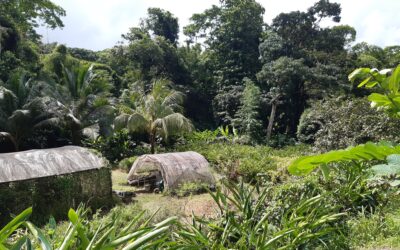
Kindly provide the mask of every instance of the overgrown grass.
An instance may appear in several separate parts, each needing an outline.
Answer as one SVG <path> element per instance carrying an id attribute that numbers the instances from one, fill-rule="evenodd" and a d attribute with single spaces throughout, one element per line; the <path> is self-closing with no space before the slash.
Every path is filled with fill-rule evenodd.
<path id="1" fill-rule="evenodd" d="M 398 196 L 397 199 L 392 199 L 390 203 L 379 211 L 373 214 L 366 212 L 361 212 L 355 217 L 348 221 L 349 235 L 351 235 L 350 242 L 351 246 L 356 249 L 400 249 L 400 199 Z"/>
<path id="2" fill-rule="evenodd" d="M 255 178 L 258 174 L 263 173 L 274 175 L 278 171 L 280 175 L 285 174 L 286 168 L 292 160 L 301 155 L 309 154 L 311 151 L 309 147 L 305 145 L 289 146 L 279 149 L 275 149 L 268 146 L 255 146 L 236 144 L 225 142 L 207 143 L 209 142 L 199 141 L 180 145 L 173 149 L 175 151 L 195 151 L 205 156 L 205 157 L 210 163 L 212 167 L 220 173 L 224 174 L 234 179 L 240 176 L 244 177 L 245 180 L 249 182 Z"/>

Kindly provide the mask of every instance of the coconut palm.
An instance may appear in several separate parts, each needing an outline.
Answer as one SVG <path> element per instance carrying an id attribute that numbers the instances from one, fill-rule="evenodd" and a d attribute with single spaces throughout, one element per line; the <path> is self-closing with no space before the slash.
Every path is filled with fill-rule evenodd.
<path id="1" fill-rule="evenodd" d="M 19 73 L 14 76 L 5 84 L 0 84 L 0 141 L 7 141 L 13 144 L 15 152 L 19 150 L 24 138 L 32 134 L 37 129 L 51 126 L 51 127 L 60 125 L 63 106 L 53 98 L 39 94 L 41 89 L 48 91 L 51 91 L 53 86 L 44 82 L 36 82 L 29 78 L 28 79 L 24 73 Z"/>
<path id="2" fill-rule="evenodd" d="M 157 138 L 161 138 L 167 141 L 170 136 L 192 131 L 193 127 L 191 121 L 182 114 L 183 110 L 182 104 L 184 99 L 183 93 L 174 90 L 169 87 L 169 82 L 164 79 L 159 79 L 153 82 L 151 93 L 140 95 L 135 92 L 131 99 L 131 106 L 123 105 L 121 114 L 115 119 L 114 126 L 116 130 L 127 129 L 131 132 L 143 132 L 148 134 L 151 147 L 151 153 L 155 153 Z"/>
<path id="3" fill-rule="evenodd" d="M 64 74 L 64 78 L 60 88 L 61 97 L 58 99 L 68 108 L 68 112 L 66 116 L 68 127 L 71 132 L 73 144 L 80 144 L 82 133 L 91 137 L 95 137 L 100 133 L 105 134 L 111 130 L 115 110 L 110 103 L 109 96 L 111 85 L 109 81 L 95 69 L 99 68 L 104 70 L 103 65 L 91 64 L 83 64 L 81 63 L 68 68 L 63 66 Z"/>

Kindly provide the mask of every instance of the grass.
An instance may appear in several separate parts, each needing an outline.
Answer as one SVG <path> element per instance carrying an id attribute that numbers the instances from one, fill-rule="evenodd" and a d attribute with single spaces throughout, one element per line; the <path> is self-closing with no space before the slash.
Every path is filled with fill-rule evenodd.
<path id="1" fill-rule="evenodd" d="M 291 185 L 293 179 L 287 172 L 287 166 L 299 156 L 313 154 L 309 147 L 301 145 L 287 147 L 280 149 L 275 149 L 265 146 L 259 146 L 255 147 L 222 143 L 216 143 L 214 144 L 189 144 L 175 150 L 182 151 L 191 150 L 196 151 L 204 155 L 211 163 L 213 174 L 217 176 L 224 176 L 231 171 L 236 169 L 242 172 L 243 176 L 250 175 L 257 172 L 267 171 L 272 179 L 279 179 L 270 183 L 273 185 Z M 354 216 L 347 223 L 347 234 L 352 236 L 348 238 L 350 249 L 400 249 L 400 202 L 396 206 L 388 207 L 381 213 Z M 147 210 L 148 214 L 157 213 L 152 220 L 159 221 L 171 216 L 177 216 L 182 220 L 190 223 L 192 214 L 201 217 L 213 217 L 216 213 L 217 209 L 216 205 L 209 194 L 192 195 L 180 198 L 164 194 L 139 194 L 134 198 L 135 204 L 124 205 L 121 209 L 126 211 L 135 210 L 139 207 L 141 209 Z M 127 173 L 120 170 L 114 170 L 112 174 L 113 184 L 113 190 L 134 191 L 136 189 L 126 184 L 126 179 Z M 294 178 L 302 185 L 307 181 L 302 178 Z M 283 205 L 288 204 L 287 197 L 281 199 Z M 314 184 L 319 187 L 318 181 Z"/>
<path id="2" fill-rule="evenodd" d="M 113 185 L 112 188 L 113 190 L 124 191 L 135 191 L 136 189 L 135 187 L 131 186 L 127 183 L 127 176 L 129 174 L 125 172 L 118 169 L 112 171 L 112 181 Z"/>
<path id="3" fill-rule="evenodd" d="M 396 249 L 400 249 L 400 199 L 395 199 L 390 202 L 389 206 L 384 206 L 380 212 L 370 215 L 366 215 L 362 213 L 348 222 L 350 232 L 353 236 L 351 240 L 354 249 L 361 249 L 365 250 L 370 249 L 383 249 L 387 250 Z"/>
<path id="4" fill-rule="evenodd" d="M 160 221 L 170 216 L 177 216 L 185 220 L 189 220 L 193 212 L 197 216 L 212 216 L 215 208 L 211 197 L 208 193 L 197 195 L 192 195 L 185 197 L 177 197 L 163 194 L 143 193 L 138 193 L 136 197 L 134 197 L 134 205 L 140 207 L 148 211 L 149 214 L 157 212 L 154 219 Z M 128 191 L 136 191 L 135 187 L 130 186 L 126 184 L 127 173 L 120 170 L 112 170 L 113 190 Z M 129 206 L 124 208 L 129 210 Z"/>

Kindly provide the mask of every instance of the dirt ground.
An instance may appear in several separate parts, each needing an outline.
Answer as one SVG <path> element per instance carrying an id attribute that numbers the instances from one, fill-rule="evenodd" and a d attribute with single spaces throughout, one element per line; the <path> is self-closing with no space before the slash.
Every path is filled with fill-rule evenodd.
<path id="1" fill-rule="evenodd" d="M 138 193 L 136 197 L 133 198 L 133 202 L 137 202 L 143 208 L 152 212 L 157 212 L 161 216 L 178 216 L 185 220 L 190 220 L 192 213 L 196 216 L 203 217 L 214 217 L 217 213 L 217 206 L 209 194 L 192 195 L 190 196 L 180 198 L 162 194 L 144 193 Z M 128 185 L 126 179 L 127 173 L 123 172 L 120 170 L 113 170 L 112 172 L 113 190 L 126 191 L 135 191 L 135 188 Z"/>

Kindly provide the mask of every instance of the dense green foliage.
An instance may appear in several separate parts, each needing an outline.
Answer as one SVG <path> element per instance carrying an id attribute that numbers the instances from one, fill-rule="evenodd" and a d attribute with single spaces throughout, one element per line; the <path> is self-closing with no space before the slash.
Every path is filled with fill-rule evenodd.
<path id="1" fill-rule="evenodd" d="M 387 141 L 398 142 L 399 138 L 398 135 L 400 131 L 398 125 L 398 120 L 390 117 L 386 114 L 370 108 L 368 101 L 364 98 L 353 98 L 349 99 L 337 98 L 334 98 L 316 102 L 302 114 L 297 132 L 298 141 L 305 143 L 312 143 L 318 151 L 325 151 L 335 149 L 341 149 L 370 141 L 374 142 L 378 142 L 383 140 Z"/>
<path id="2" fill-rule="evenodd" d="M 48 0 L 4 0 L 0 6 L 0 152 L 10 152 L 35 148 L 46 148 L 74 144 L 97 149 L 116 167 L 128 170 L 137 156 L 147 153 L 193 150 L 205 155 L 217 177 L 227 178 L 211 195 L 219 212 L 212 218 L 194 218 L 191 225 L 171 218 L 151 227 L 151 217 L 142 219 L 138 207 L 130 211 L 112 210 L 105 218 L 98 214 L 90 215 L 81 209 L 69 212 L 70 225 L 57 227 L 52 220 L 42 231 L 26 220 L 32 210 L 26 210 L 0 231 L 0 248 L 7 248 L 14 244 L 14 249 L 41 247 L 45 249 L 140 249 L 144 248 L 205 249 L 257 249 L 344 249 L 361 246 L 373 246 L 373 240 L 385 242 L 384 235 L 389 235 L 394 246 L 398 248 L 398 214 L 394 210 L 399 184 L 399 148 L 398 125 L 400 106 L 400 47 L 396 45 L 383 48 L 363 42 L 355 45 L 356 31 L 348 25 L 341 24 L 341 5 L 327 0 L 320 0 L 305 10 L 279 14 L 268 24 L 264 22 L 264 13 L 270 6 L 263 6 L 255 0 L 223 0 L 200 13 L 193 15 L 184 30 L 185 44 L 179 43 L 180 21 L 170 11 L 150 7 L 138 26 L 131 27 L 122 37 L 124 41 L 102 51 L 94 51 L 57 44 L 42 44 L 35 29 L 41 23 L 51 28 L 64 27 L 61 19 L 66 11 Z M 187 183 L 179 191 L 178 196 L 191 195 L 205 190 L 205 186 Z M 311 150 L 307 145 L 294 145 L 297 141 L 313 145 L 318 151 L 337 150 L 307 157 Z M 323 175 L 312 171 L 319 167 Z M 376 110 L 370 108 L 366 96 Z M 395 68 L 380 71 L 374 68 Z M 125 218 L 118 219 L 118 212 Z M 59 212 L 65 213 L 65 205 Z"/>
<path id="3" fill-rule="evenodd" d="M 88 137 L 93 140 L 100 135 L 105 142 L 113 133 L 113 120 L 118 115 L 135 113 L 138 96 L 148 94 L 153 88 L 153 83 L 163 79 L 172 83 L 172 91 L 184 93 L 186 98 L 178 104 L 183 107 L 179 111 L 199 129 L 213 129 L 222 125 L 236 128 L 244 143 L 254 144 L 284 145 L 294 140 L 302 112 L 317 100 L 333 95 L 365 95 L 366 92 L 346 87 L 347 75 L 353 67 L 364 66 L 367 57 L 376 62 L 378 67 L 397 65 L 400 52 L 396 46 L 382 48 L 364 43 L 350 47 L 355 38 L 355 29 L 346 25 L 323 27 L 320 23 L 329 19 L 336 23 L 340 22 L 341 9 L 339 4 L 321 0 L 306 10 L 278 14 L 269 26 L 263 22 L 264 7 L 253 0 L 244 1 L 227 0 L 191 17 L 190 22 L 183 30 L 188 39 L 185 46 L 178 43 L 179 20 L 170 12 L 157 8 L 149 8 L 147 14 L 136 27 L 132 27 L 123 37 L 125 42 L 99 52 L 53 44 L 41 44 L 33 33 L 39 19 L 51 28 L 62 27 L 61 17 L 65 14 L 62 8 L 48 1 L 21 2 L 17 9 L 15 1 L 7 1 L 0 10 L 5 13 L 0 21 L 2 29 L 0 53 L 0 85 L 2 109 L 0 115 L 3 126 L 1 128 L 4 151 L 59 146 L 71 143 L 80 144 Z M 137 140 L 154 145 L 154 140 L 139 135 Z M 35 108 L 31 101 L 39 97 L 48 99 L 35 100 L 43 109 Z M 26 129 L 17 125 L 16 118 L 26 121 Z M 340 147 L 353 143 L 347 142 L 325 148 Z M 21 87 L 15 88 L 17 81 Z M 33 120 L 29 117 L 41 117 Z M 327 124 L 326 131 L 331 131 Z"/>

